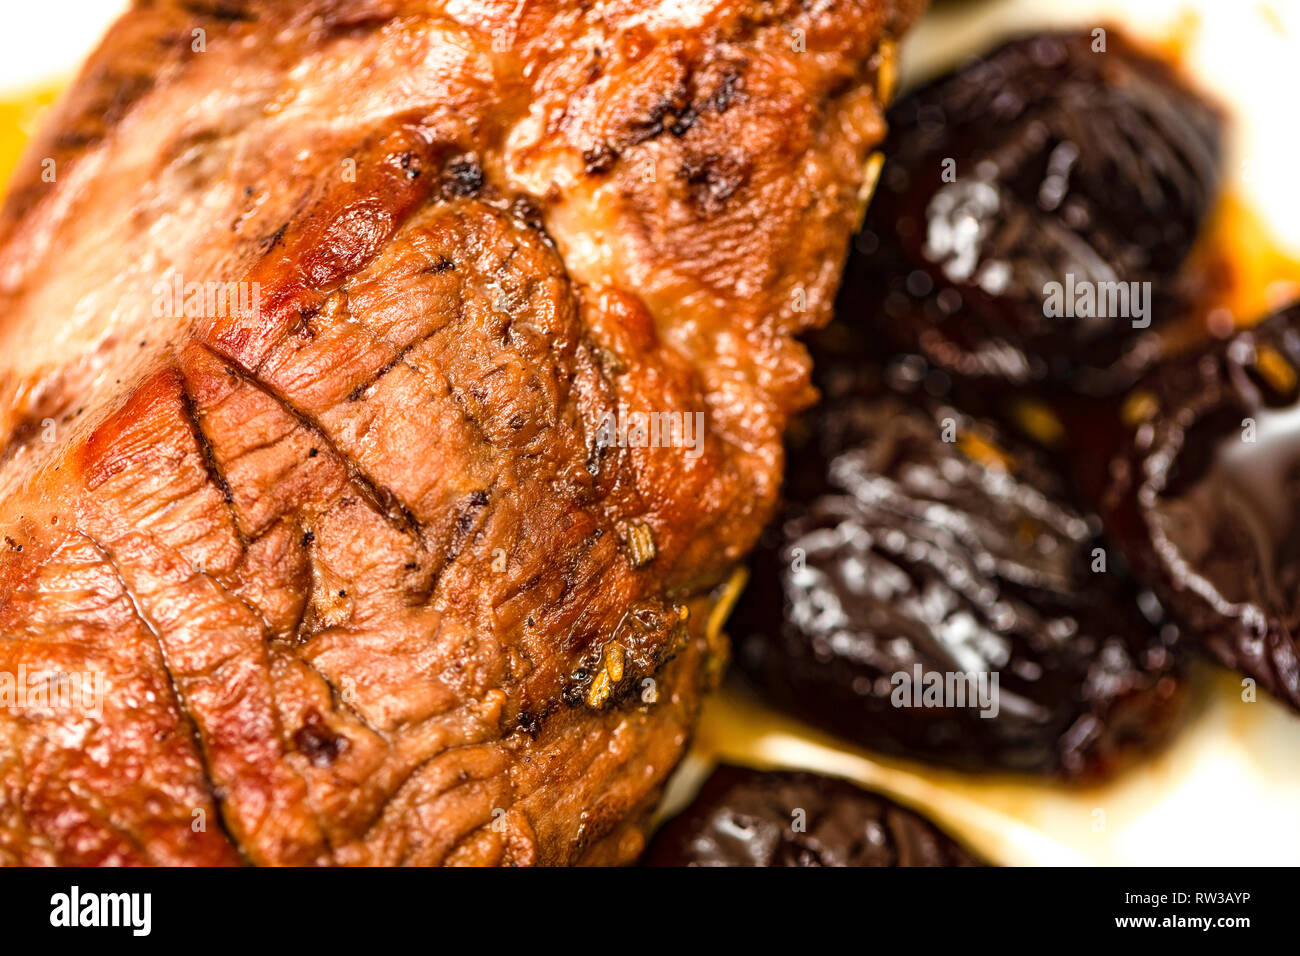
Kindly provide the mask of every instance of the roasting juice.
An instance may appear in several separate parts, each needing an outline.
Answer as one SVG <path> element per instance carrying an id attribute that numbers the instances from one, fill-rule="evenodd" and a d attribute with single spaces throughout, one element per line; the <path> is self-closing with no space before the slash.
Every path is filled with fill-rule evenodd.
<path id="1" fill-rule="evenodd" d="M 35 131 L 44 113 L 56 98 L 64 84 L 54 84 L 19 94 L 0 98 L 0 189 L 6 185 L 26 143 Z"/>

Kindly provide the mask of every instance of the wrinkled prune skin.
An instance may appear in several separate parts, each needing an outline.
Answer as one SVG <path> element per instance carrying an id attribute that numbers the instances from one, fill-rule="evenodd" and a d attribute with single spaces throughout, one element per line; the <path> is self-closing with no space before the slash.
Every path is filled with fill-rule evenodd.
<path id="1" fill-rule="evenodd" d="M 1112 461 L 1100 508 L 1108 526 L 1176 618 L 1224 665 L 1236 669 L 1296 709 L 1300 709 L 1300 371 L 1300 306 L 1293 306 L 1211 347 L 1163 364 L 1136 385 L 1117 414 L 1115 423 L 1125 431 L 1124 448 Z"/>
<path id="2" fill-rule="evenodd" d="M 1169 66 L 1140 52 L 1115 31 L 1108 32 L 1106 52 L 1093 52 L 1091 33 L 1043 34 L 1013 41 L 974 63 L 900 100 L 891 111 L 885 163 L 864 228 L 855 241 L 838 312 L 875 325 L 897 349 L 920 352 L 937 366 L 967 377 L 1020 385 L 1032 382 L 1064 383 L 1083 393 L 1110 394 L 1130 383 L 1160 351 L 1155 332 L 1134 328 L 1135 315 L 1077 318 L 1045 314 L 1046 284 L 1068 282 L 1151 282 L 1145 315 L 1153 330 L 1194 293 L 1195 276 L 1178 274 L 1216 194 L 1221 154 L 1221 115 L 1180 81 Z"/>
<path id="3" fill-rule="evenodd" d="M 1001 429 L 928 398 L 896 394 L 855 366 L 836 378 L 834 357 L 823 357 L 822 387 L 839 387 L 796 433 L 788 471 L 790 502 L 782 519 L 765 535 L 753 564 L 754 577 L 731 623 L 738 665 L 776 704 L 842 737 L 874 749 L 973 771 L 1002 770 L 1080 779 L 1103 777 L 1170 736 L 1186 697 L 1177 629 L 1164 622 L 1158 602 L 1137 586 L 1097 535 L 1099 522 L 1068 505 L 1066 489 L 1033 448 L 1013 443 Z M 997 675 L 996 715 L 979 701 L 917 701 L 899 685 L 919 668 L 924 681 L 959 673 Z"/>
<path id="4" fill-rule="evenodd" d="M 692 804 L 657 832 L 642 862 L 644 866 L 838 867 L 980 866 L 985 864 L 920 815 L 880 795 L 865 791 L 843 780 L 805 772 L 753 770 L 723 764 L 710 775 Z"/>

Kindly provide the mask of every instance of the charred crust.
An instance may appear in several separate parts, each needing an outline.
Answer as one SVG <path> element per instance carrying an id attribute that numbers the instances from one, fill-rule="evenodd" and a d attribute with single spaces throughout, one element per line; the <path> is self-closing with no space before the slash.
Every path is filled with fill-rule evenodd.
<path id="1" fill-rule="evenodd" d="M 316 767 L 329 767 L 344 753 L 348 750 L 350 743 L 347 737 L 334 733 L 325 723 L 319 711 L 312 709 L 305 715 L 303 724 L 292 736 L 292 741 L 296 750 L 304 755 Z"/>
<path id="2" fill-rule="evenodd" d="M 748 165 L 734 158 L 714 153 L 709 153 L 702 156 L 684 158 L 677 175 L 685 182 L 691 202 L 705 214 L 714 214 L 721 210 L 729 199 L 747 182 L 749 175 Z"/>
<path id="3" fill-rule="evenodd" d="M 416 179 L 422 174 L 423 169 L 420 163 L 420 159 L 414 152 L 408 151 L 400 154 L 397 158 L 398 165 L 406 175 L 408 179 Z"/>
<path id="4" fill-rule="evenodd" d="M 182 386 L 180 394 L 185 420 L 192 433 L 205 469 L 211 482 L 220 493 L 223 501 L 229 506 L 234 502 L 234 495 L 224 475 L 220 470 L 216 455 L 211 443 L 201 425 L 200 412 L 194 399 L 188 390 Z"/>
<path id="5" fill-rule="evenodd" d="M 517 723 L 520 730 L 528 735 L 531 739 L 536 740 L 541 728 L 541 718 L 526 711 L 521 711 L 517 717 Z"/>
<path id="6" fill-rule="evenodd" d="M 289 227 L 289 223 L 285 222 L 273 233 L 259 240 L 258 247 L 260 253 L 264 255 L 274 249 L 277 245 L 281 243 Z"/>
<path id="7" fill-rule="evenodd" d="M 227 22 L 255 22 L 257 17 L 251 5 L 237 0 L 183 0 L 179 5 L 182 10 L 196 15 Z"/>
<path id="8" fill-rule="evenodd" d="M 709 99 L 708 104 L 718 114 L 725 113 L 735 103 L 743 99 L 744 89 L 744 76 L 742 71 L 744 64 L 732 64 L 724 71 L 718 85 Z"/>
<path id="9" fill-rule="evenodd" d="M 54 149 L 61 151 L 81 150 L 101 142 L 114 127 L 123 119 L 133 106 L 153 89 L 157 78 L 147 73 L 100 70 L 88 81 L 99 92 L 84 105 L 54 140 Z"/>
<path id="10" fill-rule="evenodd" d="M 609 145 L 602 143 L 584 151 L 583 158 L 585 170 L 588 174 L 597 175 L 607 172 L 615 165 L 619 156 L 618 152 Z"/>
<path id="11" fill-rule="evenodd" d="M 537 234 L 543 243 L 553 251 L 556 247 L 554 241 L 546 229 L 542 211 L 538 204 L 531 196 L 517 196 L 511 201 L 507 211 L 512 218 Z"/>
<path id="12" fill-rule="evenodd" d="M 668 131 L 675 137 L 679 138 L 683 136 L 688 132 L 695 122 L 699 115 L 694 107 L 688 107 L 671 123 L 667 126 Z"/>
<path id="13" fill-rule="evenodd" d="M 561 699 L 569 708 L 577 708 L 582 704 L 586 694 L 586 687 L 582 682 L 570 682 L 561 690 Z"/>
<path id="14" fill-rule="evenodd" d="M 734 105 L 744 100 L 744 61 L 724 63 L 720 77 L 709 93 L 701 95 L 697 88 L 697 72 L 691 72 L 674 88 L 660 97 L 641 118 L 628 123 L 622 145 L 631 147 L 655 138 L 666 132 L 676 138 L 683 138 L 705 113 L 724 114 Z M 619 154 L 616 148 L 607 144 L 598 144 L 582 155 L 588 173 L 597 174 L 606 171 Z M 612 155 L 612 159 L 607 159 L 606 154 Z"/>
<path id="15" fill-rule="evenodd" d="M 473 492 L 469 495 L 464 506 L 460 509 L 456 517 L 452 537 L 446 548 L 445 559 L 447 563 L 454 561 L 474 535 L 475 526 L 481 523 L 483 509 L 489 504 L 490 496 L 489 491 L 480 489 Z"/>
<path id="16" fill-rule="evenodd" d="M 14 424 L 0 454 L 0 462 L 8 461 L 23 448 L 33 443 L 42 428 L 42 422 L 47 416 L 41 415 L 38 411 L 28 410 Z M 64 416 L 65 422 L 72 416 Z"/>
<path id="17" fill-rule="evenodd" d="M 476 197 L 485 185 L 485 174 L 476 157 L 472 153 L 453 159 L 447 163 L 442 173 L 441 190 L 445 199 Z"/>

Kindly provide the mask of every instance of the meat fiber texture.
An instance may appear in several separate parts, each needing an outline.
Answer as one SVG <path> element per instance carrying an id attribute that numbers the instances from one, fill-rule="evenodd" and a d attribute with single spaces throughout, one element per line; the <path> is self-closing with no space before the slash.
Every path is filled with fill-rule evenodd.
<path id="1" fill-rule="evenodd" d="M 555 864 L 628 862 L 642 850 L 644 822 L 687 742 L 701 697 L 726 661 L 721 621 L 736 590 L 735 572 L 775 507 L 787 418 L 814 398 L 799 332 L 827 319 L 851 229 L 860 221 L 894 71 L 893 42 L 917 12 L 910 0 L 845 2 L 494 0 L 140 0 L 110 31 L 25 157 L 0 218 L 0 696 L 0 862 L 15 864 Z M 677 413 L 699 433 L 663 427 L 654 445 L 636 428 L 651 413 Z"/>

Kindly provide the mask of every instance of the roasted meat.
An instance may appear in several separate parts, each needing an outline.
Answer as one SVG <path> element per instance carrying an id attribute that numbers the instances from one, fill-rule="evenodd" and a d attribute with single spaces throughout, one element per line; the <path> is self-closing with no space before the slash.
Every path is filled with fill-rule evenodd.
<path id="1" fill-rule="evenodd" d="M 0 219 L 0 522 L 0 697 L 0 862 L 26 864 L 551 864 L 630 861 L 642 850 L 642 822 L 684 746 L 700 696 L 723 662 L 728 582 L 775 506 L 787 416 L 812 400 L 806 353 L 793 337 L 829 313 L 894 73 L 893 42 L 916 12 L 911 0 L 623 2 L 480 0 L 140 0 L 109 32 L 24 159 Z"/>

